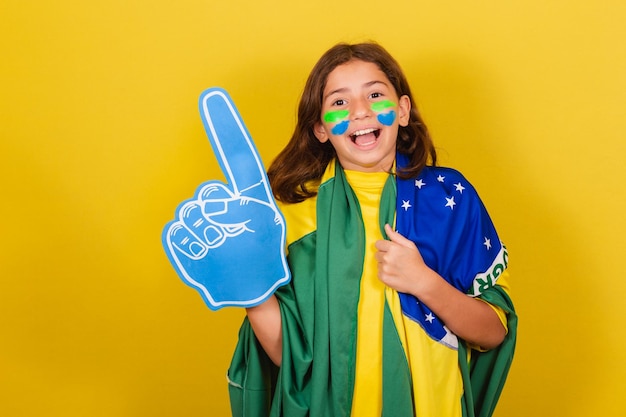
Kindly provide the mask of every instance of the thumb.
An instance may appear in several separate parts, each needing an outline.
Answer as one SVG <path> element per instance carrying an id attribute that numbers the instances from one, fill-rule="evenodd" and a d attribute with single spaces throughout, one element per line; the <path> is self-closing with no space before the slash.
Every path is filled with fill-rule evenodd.
<path id="1" fill-rule="evenodd" d="M 387 235 L 390 241 L 391 241 L 402 246 L 411 248 L 414 247 L 414 243 L 403 236 L 399 233 L 393 230 L 391 226 L 387 223 L 384 228 Z"/>

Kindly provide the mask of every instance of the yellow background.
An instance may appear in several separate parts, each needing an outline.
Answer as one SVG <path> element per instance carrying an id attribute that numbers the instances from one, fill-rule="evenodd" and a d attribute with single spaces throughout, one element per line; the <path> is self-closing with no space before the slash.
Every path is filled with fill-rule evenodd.
<path id="1" fill-rule="evenodd" d="M 296 103 L 309 70 L 322 52 L 336 42 L 376 39 L 402 63 L 439 150 L 442 164 L 458 168 L 476 185 L 509 249 L 515 301 L 521 319 L 516 359 L 496 416 L 625 416 L 626 368 L 623 352 L 626 341 L 625 195 L 626 69 L 626 1 L 494 1 L 281 1 L 269 2 L 228 0 L 46 1 L 4 0 L 0 6 L 0 281 L 0 416 L 228 416 L 225 374 L 243 313 L 235 309 L 209 312 L 196 292 L 183 284 L 169 265 L 160 243 L 161 228 L 171 219 L 179 202 L 192 196 L 198 183 L 221 176 L 196 110 L 199 92 L 215 84 L 230 91 L 267 165 L 285 143 L 294 124 Z"/>

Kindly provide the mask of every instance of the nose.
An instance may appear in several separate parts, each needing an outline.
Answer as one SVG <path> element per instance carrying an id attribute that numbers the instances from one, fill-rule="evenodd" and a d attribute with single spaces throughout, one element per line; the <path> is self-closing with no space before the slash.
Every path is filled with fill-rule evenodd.
<path id="1" fill-rule="evenodd" d="M 363 99 L 356 99 L 358 100 L 353 100 L 352 104 L 351 113 L 353 120 L 357 120 L 365 118 L 370 116 L 372 111 L 370 104 L 367 100 Z"/>

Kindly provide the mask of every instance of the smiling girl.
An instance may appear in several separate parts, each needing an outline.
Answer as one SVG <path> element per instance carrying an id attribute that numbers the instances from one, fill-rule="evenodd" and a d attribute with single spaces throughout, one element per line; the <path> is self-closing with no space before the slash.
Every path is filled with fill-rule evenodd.
<path id="1" fill-rule="evenodd" d="M 279 290 L 266 302 L 248 310 L 229 372 L 232 411 L 235 416 L 337 417 L 342 416 L 436 416 L 440 417 L 491 416 L 507 375 L 515 345 L 517 320 L 506 284 L 508 256 L 485 209 L 471 184 L 456 170 L 436 167 L 436 154 L 431 138 L 414 104 L 409 86 L 397 62 L 381 46 L 371 43 L 351 45 L 339 44 L 325 53 L 312 70 L 301 98 L 294 135 L 267 172 L 287 225 L 287 241 L 292 282 Z"/>

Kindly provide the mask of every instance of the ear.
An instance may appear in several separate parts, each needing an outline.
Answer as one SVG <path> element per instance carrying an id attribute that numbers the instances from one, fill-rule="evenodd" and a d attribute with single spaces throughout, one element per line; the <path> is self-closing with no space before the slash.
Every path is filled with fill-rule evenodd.
<path id="1" fill-rule="evenodd" d="M 411 99 L 406 95 L 404 95 L 399 98 L 398 108 L 398 112 L 399 116 L 398 118 L 400 126 L 404 127 L 408 125 L 410 117 L 411 103 Z"/>
<path id="2" fill-rule="evenodd" d="M 313 130 L 315 135 L 320 142 L 323 143 L 327 142 L 329 138 L 325 129 L 324 125 L 320 122 L 319 122 L 314 125 Z"/>

